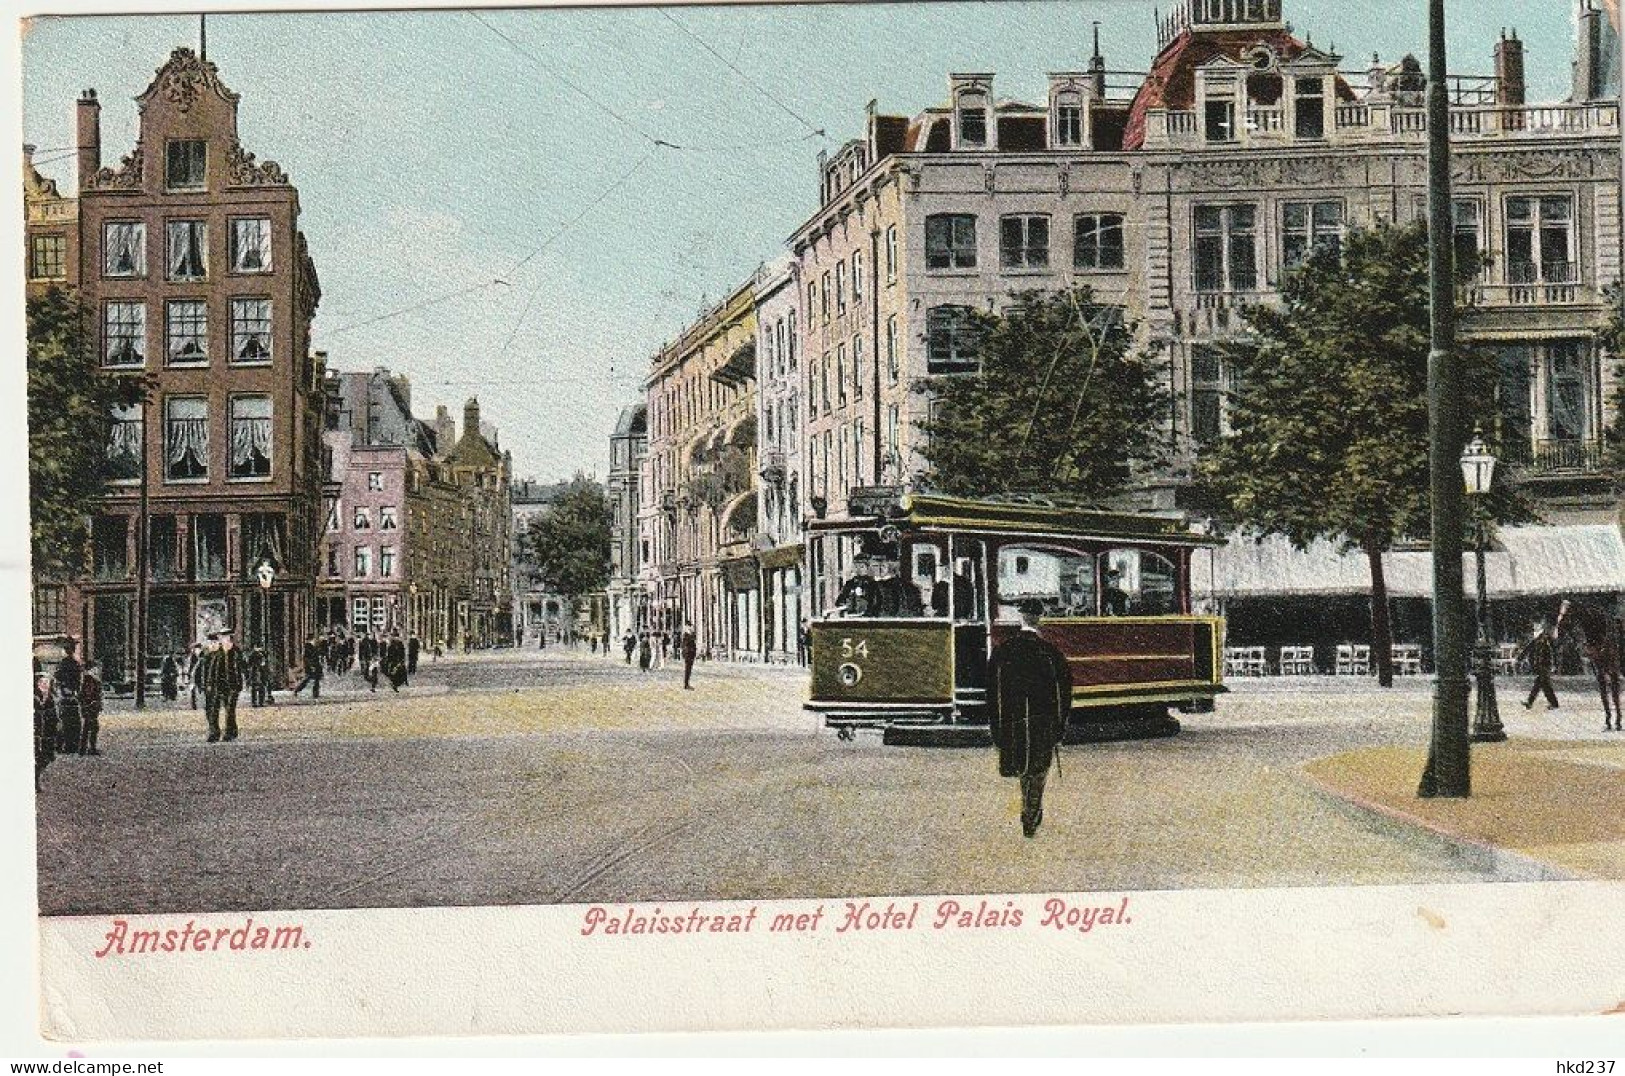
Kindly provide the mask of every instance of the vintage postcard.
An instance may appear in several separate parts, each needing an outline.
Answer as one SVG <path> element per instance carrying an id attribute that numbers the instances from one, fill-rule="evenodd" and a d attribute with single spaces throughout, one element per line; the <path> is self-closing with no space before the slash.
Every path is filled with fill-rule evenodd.
<path id="1" fill-rule="evenodd" d="M 14 527 L 32 609 L 33 840 L 39 1033 L 52 1042 L 1157 1023 L 1619 1013 L 1625 1006 L 1625 399 L 1619 13 L 1615 1 L 1016 0 L 966 3 L 27 13 L 19 22 L 21 159 L 14 352 L 26 352 L 28 534 Z"/>

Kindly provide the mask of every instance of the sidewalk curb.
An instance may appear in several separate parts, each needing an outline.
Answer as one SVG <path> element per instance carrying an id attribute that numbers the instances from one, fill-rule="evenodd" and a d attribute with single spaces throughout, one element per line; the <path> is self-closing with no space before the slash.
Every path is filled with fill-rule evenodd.
<path id="1" fill-rule="evenodd" d="M 1420 838 L 1452 849 L 1480 868 L 1493 873 L 1502 881 L 1514 883 L 1599 880 L 1597 876 L 1564 868 L 1478 839 L 1463 836 L 1426 820 L 1361 796 L 1335 789 L 1308 773 L 1304 766 L 1294 767 L 1293 775 L 1298 783 L 1324 800 L 1373 822 L 1377 828 L 1399 838 L 1413 840 Z"/>

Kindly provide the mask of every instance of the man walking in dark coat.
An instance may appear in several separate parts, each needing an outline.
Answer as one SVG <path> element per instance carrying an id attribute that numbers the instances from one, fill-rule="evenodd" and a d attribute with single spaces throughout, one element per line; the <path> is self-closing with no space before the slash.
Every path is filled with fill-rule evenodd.
<path id="1" fill-rule="evenodd" d="M 392 631 L 390 638 L 385 646 L 382 665 L 391 687 L 396 692 L 408 682 L 407 657 L 406 648 L 397 631 Z"/>
<path id="2" fill-rule="evenodd" d="M 179 663 L 173 653 L 166 653 L 161 663 L 160 670 L 160 688 L 162 697 L 167 701 L 175 702 L 178 697 Z"/>
<path id="3" fill-rule="evenodd" d="M 415 634 L 411 634 L 406 644 L 407 662 L 407 671 L 409 675 L 415 675 L 421 646 L 419 638 Z"/>
<path id="4" fill-rule="evenodd" d="M 691 622 L 685 622 L 681 635 L 680 644 L 680 650 L 683 663 L 684 676 L 683 685 L 685 689 L 691 689 L 691 677 L 697 654 L 697 639 L 695 630 Z"/>
<path id="5" fill-rule="evenodd" d="M 369 632 L 360 639 L 358 651 L 361 675 L 370 679 L 373 675 L 370 670 L 377 655 L 378 646 L 377 641 Z"/>
<path id="6" fill-rule="evenodd" d="M 63 644 L 65 654 L 54 673 L 52 682 L 60 728 L 58 753 L 65 755 L 78 754 L 79 739 L 82 728 L 80 695 L 82 686 L 83 670 L 75 655 L 77 647 L 77 641 L 69 637 Z"/>
<path id="7" fill-rule="evenodd" d="M 209 727 L 208 742 L 233 741 L 238 737 L 236 713 L 237 701 L 245 681 L 245 671 L 242 653 L 233 645 L 233 637 L 231 631 L 220 631 L 217 646 L 202 662 L 206 715 Z M 224 711 L 224 732 L 223 737 L 220 720 Z"/>
<path id="8" fill-rule="evenodd" d="M 306 685 L 312 686 L 312 699 L 319 699 L 324 670 L 321 649 L 316 636 L 312 635 L 305 642 L 302 652 L 303 677 L 293 690 L 293 695 L 297 696 Z"/>
<path id="9" fill-rule="evenodd" d="M 265 702 L 268 683 L 268 660 L 263 650 L 256 646 L 249 654 L 246 660 L 247 676 L 251 697 L 251 707 L 260 708 Z"/>
<path id="10" fill-rule="evenodd" d="M 1024 836 L 1033 838 L 1042 820 L 1042 799 L 1046 778 L 1063 736 L 1071 702 L 1071 675 L 1064 655 L 1037 632 L 1043 604 L 1031 598 L 1021 603 L 1022 629 L 999 645 L 992 654 L 989 669 L 989 697 L 991 733 L 999 752 L 1000 776 L 1019 777 L 1022 797 L 1021 819 Z"/>
<path id="11" fill-rule="evenodd" d="M 623 637 L 622 642 L 622 646 L 625 656 L 625 663 L 630 665 L 632 660 L 632 656 L 637 647 L 637 638 L 633 632 L 628 630 Z"/>
<path id="12" fill-rule="evenodd" d="M 101 754 L 98 747 L 99 721 L 103 707 L 103 693 L 97 662 L 86 662 L 81 679 L 80 704 L 82 723 L 77 753 L 81 756 L 97 756 Z"/>
<path id="13" fill-rule="evenodd" d="M 1527 657 L 1534 675 L 1534 682 L 1524 705 L 1525 710 L 1531 709 L 1537 696 L 1543 692 L 1547 701 L 1547 710 L 1560 708 L 1551 677 L 1555 663 L 1555 648 L 1552 631 L 1543 623 L 1538 625 L 1536 633 L 1522 649 L 1518 656 L 1520 660 Z"/>

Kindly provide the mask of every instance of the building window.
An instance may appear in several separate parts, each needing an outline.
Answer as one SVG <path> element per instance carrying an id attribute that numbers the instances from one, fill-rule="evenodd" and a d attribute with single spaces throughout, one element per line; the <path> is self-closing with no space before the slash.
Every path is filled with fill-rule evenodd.
<path id="1" fill-rule="evenodd" d="M 239 273 L 266 273 L 272 271 L 271 224 L 269 218 L 238 218 L 231 221 L 231 248 L 230 255 L 232 271 Z"/>
<path id="2" fill-rule="evenodd" d="M 1456 199 L 1452 204 L 1454 254 L 1457 267 L 1477 264 L 1481 273 L 1483 267 L 1480 261 L 1483 248 L 1482 231 L 1482 207 L 1479 201 L 1472 199 Z"/>
<path id="3" fill-rule="evenodd" d="M 970 308 L 944 305 L 931 308 L 927 311 L 927 374 L 943 374 L 975 371 L 978 361 Z"/>
<path id="4" fill-rule="evenodd" d="M 394 578 L 396 555 L 394 547 L 385 546 L 380 548 L 379 555 L 379 574 L 382 579 Z"/>
<path id="5" fill-rule="evenodd" d="M 1590 397 L 1584 349 L 1579 341 L 1558 341 L 1547 346 L 1546 351 L 1548 365 L 1547 420 L 1548 439 L 1556 441 L 1585 441 L 1590 435 Z"/>
<path id="6" fill-rule="evenodd" d="M 166 149 L 166 186 L 171 189 L 194 189 L 204 187 L 206 182 L 207 143 L 202 139 L 169 140 Z"/>
<path id="7" fill-rule="evenodd" d="M 334 533 L 340 530 L 341 506 L 339 500 L 327 500 L 325 530 L 329 533 Z"/>
<path id="8" fill-rule="evenodd" d="M 146 275 L 146 227 L 144 222 L 110 222 L 104 225 L 104 275 L 111 277 L 142 277 Z"/>
<path id="9" fill-rule="evenodd" d="M 1577 280 L 1573 255 L 1572 201 L 1566 196 L 1521 197 L 1507 199 L 1507 242 L 1508 282 L 1512 284 L 1544 283 L 1570 283 Z"/>
<path id="10" fill-rule="evenodd" d="M 846 346 L 842 344 L 837 346 L 836 355 L 837 365 L 836 369 L 837 405 L 844 407 L 847 403 L 847 379 Z"/>
<path id="11" fill-rule="evenodd" d="M 816 315 L 818 308 L 818 286 L 816 282 L 809 282 L 807 289 L 807 307 L 809 314 L 809 326 L 811 323 L 811 319 Z"/>
<path id="12" fill-rule="evenodd" d="M 354 576 L 358 578 L 368 577 L 371 573 L 371 547 L 356 547 L 354 554 Z"/>
<path id="13" fill-rule="evenodd" d="M 94 578 L 99 581 L 115 581 L 124 579 L 129 575 L 128 552 L 129 519 L 124 515 L 95 516 L 91 528 Z"/>
<path id="14" fill-rule="evenodd" d="M 367 489 L 370 491 L 382 491 L 384 488 L 383 476 L 382 472 L 368 472 L 367 479 Z"/>
<path id="15" fill-rule="evenodd" d="M 226 548 L 227 536 L 226 517 L 220 513 L 195 516 L 192 525 L 194 579 L 202 581 L 224 580 L 226 576 Z"/>
<path id="16" fill-rule="evenodd" d="M 830 299 L 831 285 L 831 273 L 827 271 L 822 274 L 820 298 L 820 310 L 822 321 L 827 324 L 831 315 L 831 303 Z"/>
<path id="17" fill-rule="evenodd" d="M 271 299 L 248 298 L 231 300 L 231 354 L 233 363 L 268 363 L 272 357 L 271 330 Z"/>
<path id="18" fill-rule="evenodd" d="M 241 518 L 241 570 L 243 579 L 251 581 L 257 579 L 258 568 L 267 562 L 274 568 L 278 568 L 285 563 L 286 536 L 284 516 L 278 513 L 245 513 Z"/>
<path id="19" fill-rule="evenodd" d="M 797 320 L 796 313 L 793 309 L 787 313 L 786 320 L 787 327 L 786 332 L 786 340 L 788 355 L 788 364 L 790 371 L 797 370 L 798 352 Z"/>
<path id="20" fill-rule="evenodd" d="M 896 225 L 889 225 L 886 231 L 885 241 L 886 255 L 885 253 L 886 278 L 888 285 L 895 284 L 897 277 L 898 254 L 897 233 Z"/>
<path id="21" fill-rule="evenodd" d="M 209 434 L 206 398 L 198 397 L 173 397 L 166 400 L 165 461 L 165 476 L 167 481 L 202 481 L 208 479 L 208 456 Z"/>
<path id="22" fill-rule="evenodd" d="M 853 426 L 852 465 L 853 484 L 858 485 L 864 484 L 864 443 L 866 439 L 865 422 L 860 417 Z"/>
<path id="23" fill-rule="evenodd" d="M 808 408 L 810 417 L 814 417 L 818 414 L 817 377 L 814 367 L 809 367 L 808 376 Z"/>
<path id="24" fill-rule="evenodd" d="M 864 342 L 862 336 L 854 336 L 852 343 L 852 360 L 853 394 L 855 399 L 861 399 L 864 395 L 863 372 Z"/>
<path id="25" fill-rule="evenodd" d="M 865 263 L 862 251 L 856 251 L 852 256 L 852 296 L 855 303 L 861 303 L 864 297 L 865 281 Z"/>
<path id="26" fill-rule="evenodd" d="M 1081 214 L 1074 218 L 1074 268 L 1089 270 L 1109 270 L 1122 269 L 1124 265 L 1124 217 L 1120 214 Z"/>
<path id="27" fill-rule="evenodd" d="M 837 315 L 844 315 L 847 308 L 847 295 L 846 264 L 844 260 L 837 263 L 835 271 L 835 291 Z"/>
<path id="28" fill-rule="evenodd" d="M 823 411 L 827 414 L 831 409 L 831 399 L 829 391 L 829 383 L 828 370 L 830 359 L 829 355 L 826 351 L 820 363 L 819 379 L 820 385 L 820 394 Z"/>
<path id="29" fill-rule="evenodd" d="M 385 531 L 398 530 L 397 510 L 395 506 L 381 506 L 379 510 L 379 529 Z"/>
<path id="30" fill-rule="evenodd" d="M 326 551 L 326 574 L 330 577 L 336 577 L 340 575 L 339 551 L 336 546 L 329 545 Z"/>
<path id="31" fill-rule="evenodd" d="M 1251 205 L 1196 206 L 1195 215 L 1195 268 L 1196 290 L 1200 292 L 1243 292 L 1255 290 L 1257 282 L 1255 238 L 1256 209 Z"/>
<path id="32" fill-rule="evenodd" d="M 64 235 L 34 235 L 30 240 L 29 277 L 36 280 L 53 280 L 66 278 L 66 239 Z"/>
<path id="33" fill-rule="evenodd" d="M 103 353 L 104 365 L 119 367 L 143 366 L 145 361 L 146 327 L 146 308 L 143 302 L 108 302 L 104 309 L 104 344 Z"/>
<path id="34" fill-rule="evenodd" d="M 200 300 L 177 300 L 166 303 L 167 356 L 170 364 L 206 364 L 208 360 L 207 304 Z"/>
<path id="35" fill-rule="evenodd" d="M 987 120 L 984 95 L 978 93 L 963 93 L 958 100 L 958 135 L 959 145 L 969 147 L 978 147 L 985 146 L 987 142 Z"/>
<path id="36" fill-rule="evenodd" d="M 885 344 L 889 380 L 893 383 L 897 381 L 900 371 L 900 366 L 898 348 L 897 320 L 896 315 L 889 315 L 887 320 Z"/>
<path id="37" fill-rule="evenodd" d="M 1061 146 L 1080 146 L 1082 142 L 1082 108 L 1076 95 L 1069 95 L 1059 101 L 1056 108 L 1055 129 L 1056 145 Z"/>
<path id="38" fill-rule="evenodd" d="M 230 473 L 232 478 L 265 478 L 270 476 L 272 459 L 272 432 L 271 401 L 269 396 L 232 396 L 231 403 L 231 466 Z"/>
<path id="39" fill-rule="evenodd" d="M 1223 362 L 1219 352 L 1212 348 L 1195 348 L 1191 358 L 1191 430 L 1193 439 L 1199 446 L 1207 446 L 1217 441 L 1222 433 L 1223 393 Z"/>
<path id="40" fill-rule="evenodd" d="M 353 630 L 357 633 L 362 634 L 368 633 L 370 629 L 370 600 L 365 597 L 355 597 L 352 601 L 352 616 L 351 621 Z"/>
<path id="41" fill-rule="evenodd" d="M 33 632 L 38 635 L 57 634 L 64 630 L 64 588 L 59 586 L 38 585 L 33 588 Z"/>
<path id="42" fill-rule="evenodd" d="M 205 279 L 207 274 L 207 241 L 206 224 L 203 220 L 169 221 L 167 227 L 167 271 L 169 279 L 175 281 L 189 281 Z"/>
<path id="43" fill-rule="evenodd" d="M 141 404 L 133 404 L 125 407 L 115 407 L 112 412 L 112 421 L 107 449 L 107 479 L 114 482 L 129 482 L 139 480 L 142 473 L 144 449 L 144 427 Z"/>
<path id="44" fill-rule="evenodd" d="M 1318 140 L 1325 137 L 1325 100 L 1324 79 L 1320 77 L 1299 77 L 1294 79 L 1294 113 L 1295 134 L 1298 139 Z"/>
<path id="45" fill-rule="evenodd" d="M 1344 205 L 1340 200 L 1311 202 L 1288 202 L 1283 207 L 1283 266 L 1289 268 L 1299 265 L 1315 247 L 1326 245 L 1335 250 L 1340 248 L 1344 232 Z"/>
<path id="46" fill-rule="evenodd" d="M 1018 214 L 1001 217 L 1001 266 L 1006 269 L 1044 269 L 1049 267 L 1049 217 L 1036 214 Z"/>
<path id="47" fill-rule="evenodd" d="M 976 217 L 969 214 L 937 214 L 926 217 L 926 263 L 928 269 L 966 269 L 976 267 Z"/>
<path id="48" fill-rule="evenodd" d="M 1207 142 L 1230 142 L 1236 139 L 1234 116 L 1235 108 L 1234 101 L 1227 99 L 1206 100 L 1204 110 L 1204 135 Z"/>
<path id="49" fill-rule="evenodd" d="M 366 506 L 356 506 L 353 515 L 353 530 L 363 530 L 372 529 L 370 508 Z"/>

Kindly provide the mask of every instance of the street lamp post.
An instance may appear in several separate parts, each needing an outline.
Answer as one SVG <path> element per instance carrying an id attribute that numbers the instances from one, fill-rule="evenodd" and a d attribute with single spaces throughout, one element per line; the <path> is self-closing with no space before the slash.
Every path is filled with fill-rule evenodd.
<path id="1" fill-rule="evenodd" d="M 1429 459 L 1432 560 L 1432 596 L 1435 678 L 1430 746 L 1418 796 L 1464 798 L 1470 796 L 1470 751 L 1465 600 L 1462 569 L 1464 492 L 1458 471 L 1460 438 L 1465 427 L 1463 380 L 1455 352 L 1454 265 L 1444 0 L 1429 0 L 1429 64 L 1427 88 L 1430 345 L 1428 364 Z"/>
<path id="2" fill-rule="evenodd" d="M 1473 652 L 1476 693 L 1476 710 L 1470 738 L 1475 742 L 1504 742 L 1507 736 L 1499 716 L 1494 683 L 1496 654 L 1489 621 L 1487 591 L 1486 550 L 1488 534 L 1488 515 L 1482 498 L 1489 493 L 1497 460 L 1489 451 L 1483 439 L 1481 429 L 1476 429 L 1472 440 L 1462 452 L 1461 465 L 1466 493 L 1474 498 L 1475 511 L 1477 598 L 1477 639 Z"/>

